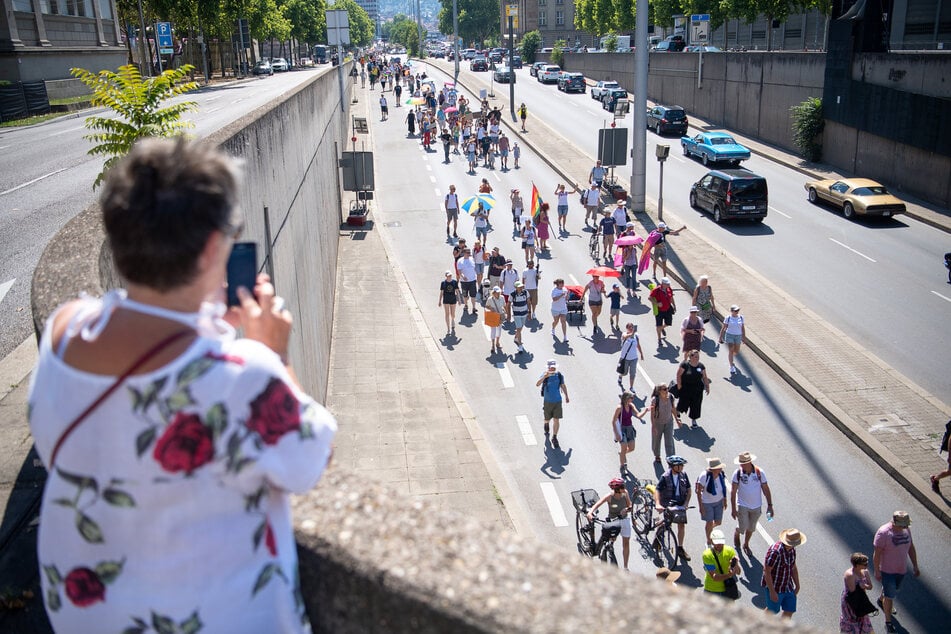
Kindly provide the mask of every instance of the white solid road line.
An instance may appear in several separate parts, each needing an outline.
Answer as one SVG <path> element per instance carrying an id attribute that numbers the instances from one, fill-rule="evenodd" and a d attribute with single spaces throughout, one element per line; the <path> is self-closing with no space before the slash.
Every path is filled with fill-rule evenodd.
<path id="1" fill-rule="evenodd" d="M 874 263 L 877 261 L 874 259 L 858 251 L 835 239 L 830 237 L 829 239 L 833 242 L 854 253 Z"/>
<path id="2" fill-rule="evenodd" d="M 951 302 L 951 298 L 945 296 L 940 293 L 937 292 L 932 290 L 931 293 L 932 293 L 945 300 L 946 301 Z M 0 293 L 0 298 L 2 298 L 2 293 Z"/>
<path id="3" fill-rule="evenodd" d="M 542 482 L 540 485 L 542 493 L 549 510 L 553 523 L 557 527 L 568 526 L 568 521 L 557 495 L 554 484 L 549 482 Z"/>
<path id="4" fill-rule="evenodd" d="M 492 173 L 494 177 L 495 177 L 497 181 L 501 182 L 501 178 L 498 173 L 493 171 Z"/>
<path id="5" fill-rule="evenodd" d="M 9 291 L 12 287 L 16 279 L 14 278 L 0 285 L 0 301 L 2 301 L 4 297 Z"/>
<path id="6" fill-rule="evenodd" d="M 524 442 L 526 446 L 537 446 L 537 440 L 534 434 L 528 417 L 524 415 L 519 415 L 515 417 Z"/>
<path id="7" fill-rule="evenodd" d="M 568 276 L 570 280 L 574 286 L 580 286 L 581 284 L 573 274 L 569 274 Z"/>
<path id="8" fill-rule="evenodd" d="M 37 182 L 44 179 L 57 174 L 66 170 L 68 168 L 62 168 L 60 169 L 37 178 L 2 192 L 0 192 L 0 196 L 13 192 L 28 186 Z"/>
<path id="9" fill-rule="evenodd" d="M 787 218 L 791 219 L 793 217 L 789 215 L 775 208 L 776 207 L 769 206 L 768 209 L 773 211 Z"/>
<path id="10" fill-rule="evenodd" d="M 514 381 L 508 368 L 504 362 L 495 363 L 495 366 L 498 370 L 504 389 L 509 389 L 514 387 Z"/>
<path id="11" fill-rule="evenodd" d="M 47 138 L 51 138 L 57 136 L 85 129 L 85 126 L 77 126 L 64 130 L 47 135 Z"/>
<path id="12" fill-rule="evenodd" d="M 776 542 L 774 541 L 763 527 L 761 523 L 757 522 L 757 532 L 764 540 L 769 546 Z"/>

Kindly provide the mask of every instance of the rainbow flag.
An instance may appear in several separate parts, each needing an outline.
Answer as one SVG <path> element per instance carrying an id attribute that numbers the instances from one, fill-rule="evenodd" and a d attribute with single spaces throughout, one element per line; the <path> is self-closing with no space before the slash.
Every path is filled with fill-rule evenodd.
<path id="1" fill-rule="evenodd" d="M 532 186 L 531 211 L 531 215 L 533 219 L 533 223 L 537 224 L 543 201 L 540 196 L 538 189 L 533 182 Z"/>

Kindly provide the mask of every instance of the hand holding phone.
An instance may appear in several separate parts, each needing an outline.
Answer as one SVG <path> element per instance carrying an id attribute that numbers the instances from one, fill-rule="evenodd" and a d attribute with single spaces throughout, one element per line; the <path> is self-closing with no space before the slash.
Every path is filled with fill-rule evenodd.
<path id="1" fill-rule="evenodd" d="M 233 245 L 227 264 L 227 306 L 236 306 L 240 304 L 237 292 L 238 287 L 243 287 L 253 293 L 257 274 L 257 251 L 255 242 L 238 242 Z"/>

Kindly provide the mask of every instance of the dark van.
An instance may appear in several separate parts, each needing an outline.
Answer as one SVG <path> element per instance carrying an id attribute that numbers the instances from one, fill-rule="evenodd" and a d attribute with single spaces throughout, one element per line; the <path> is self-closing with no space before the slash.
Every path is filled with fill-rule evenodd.
<path id="1" fill-rule="evenodd" d="M 767 216 L 768 206 L 768 189 L 766 179 L 746 169 L 725 169 L 710 171 L 699 181 L 692 185 L 689 197 L 690 206 L 711 213 L 716 223 L 732 219 L 746 219 L 761 222 Z"/>

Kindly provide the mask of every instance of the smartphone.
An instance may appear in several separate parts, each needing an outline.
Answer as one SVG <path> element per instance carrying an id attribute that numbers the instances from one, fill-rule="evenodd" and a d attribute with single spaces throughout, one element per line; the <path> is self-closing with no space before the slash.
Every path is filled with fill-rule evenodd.
<path id="1" fill-rule="evenodd" d="M 243 286 L 253 293 L 257 272 L 257 255 L 256 242 L 238 242 L 234 244 L 227 263 L 227 306 L 238 306 L 240 302 L 237 296 L 237 288 Z"/>

